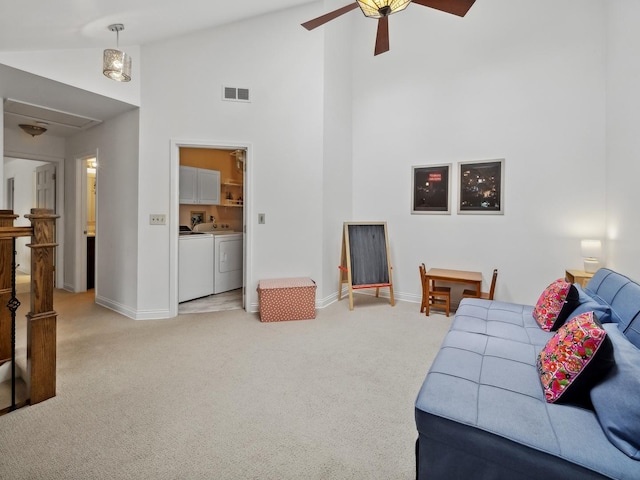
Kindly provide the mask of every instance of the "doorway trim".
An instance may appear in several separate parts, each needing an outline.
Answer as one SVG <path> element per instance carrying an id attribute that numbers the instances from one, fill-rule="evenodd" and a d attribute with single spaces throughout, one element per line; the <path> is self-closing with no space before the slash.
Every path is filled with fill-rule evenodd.
<path id="1" fill-rule="evenodd" d="M 73 285 L 66 287 L 75 293 L 86 292 L 87 290 L 86 272 L 87 266 L 87 237 L 86 233 L 87 207 L 87 177 L 86 160 L 94 157 L 99 164 L 98 149 L 94 151 L 74 156 L 75 168 L 75 183 L 76 187 L 75 198 L 75 227 L 74 236 L 75 240 L 74 259 L 75 257 L 74 266 Z M 97 217 L 98 191 L 96 187 L 96 232 L 97 230 Z M 97 292 L 97 281 L 94 287 L 94 292 Z M 98 175 L 96 171 L 96 184 L 98 180 Z"/>
<path id="2" fill-rule="evenodd" d="M 253 150 L 252 143 L 229 141 L 181 139 L 171 139 L 170 170 L 170 177 L 169 252 L 170 263 L 169 268 L 169 307 L 171 317 L 178 316 L 178 242 L 179 220 L 179 182 L 180 148 L 204 148 L 230 150 L 242 149 L 246 152 L 244 169 L 243 206 L 244 254 L 243 271 L 243 308 L 248 311 L 247 307 L 250 303 L 251 296 L 247 294 L 247 286 L 252 284 L 251 271 L 250 267 L 252 258 L 252 231 L 249 219 L 252 218 L 253 204 L 252 172 L 253 168 L 252 154 Z"/>

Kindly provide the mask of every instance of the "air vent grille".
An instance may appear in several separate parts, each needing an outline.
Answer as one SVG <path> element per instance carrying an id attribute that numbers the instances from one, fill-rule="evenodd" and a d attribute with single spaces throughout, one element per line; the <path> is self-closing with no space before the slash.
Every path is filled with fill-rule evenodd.
<path id="1" fill-rule="evenodd" d="M 229 101 L 244 102 L 251 102 L 250 93 L 250 89 L 246 88 L 233 87 L 223 86 L 223 100 Z"/>

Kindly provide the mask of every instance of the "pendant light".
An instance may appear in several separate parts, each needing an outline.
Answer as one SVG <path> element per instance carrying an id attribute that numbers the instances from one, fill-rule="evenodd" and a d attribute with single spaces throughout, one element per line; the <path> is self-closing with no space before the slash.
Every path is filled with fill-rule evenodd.
<path id="1" fill-rule="evenodd" d="M 108 27 L 111 32 L 116 32 L 117 38 L 117 49 L 105 49 L 103 56 L 103 74 L 113 80 L 120 82 L 129 82 L 131 79 L 131 57 L 125 52 L 119 50 L 119 32 L 125 29 L 123 24 L 113 24 Z"/>

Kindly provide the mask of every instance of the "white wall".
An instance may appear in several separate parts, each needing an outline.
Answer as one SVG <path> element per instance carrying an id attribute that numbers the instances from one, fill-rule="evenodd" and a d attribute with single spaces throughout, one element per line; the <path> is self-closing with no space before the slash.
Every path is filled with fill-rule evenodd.
<path id="1" fill-rule="evenodd" d="M 494 267 L 500 271 L 496 296 L 502 300 L 533 304 L 548 282 L 563 276 L 565 268 L 581 268 L 580 238 L 603 237 L 605 217 L 605 75 L 603 2 L 599 0 L 536 1 L 488 0 L 476 3 L 464 19 L 411 4 L 406 13 L 390 17 L 391 51 L 373 58 L 375 23 L 365 19 L 354 23 L 354 220 L 384 220 L 388 222 L 396 291 L 399 297 L 418 301 L 420 293 L 418 265 L 483 271 L 485 286 Z M 458 161 L 506 158 L 505 214 L 500 216 L 456 215 Z M 411 166 L 452 162 L 454 176 L 451 215 L 410 215 Z"/>
<path id="2" fill-rule="evenodd" d="M 608 25 L 607 128 L 607 235 L 608 265 L 640 282 L 640 225 L 637 204 L 638 179 L 640 178 L 640 141 L 638 133 L 638 125 L 640 121 L 640 93 L 637 88 L 640 83 L 640 32 L 637 27 L 640 16 L 640 3 L 634 0 L 617 0 L 613 2 L 607 2 Z"/>
<path id="3" fill-rule="evenodd" d="M 66 209 L 70 212 L 65 233 L 66 242 L 65 247 L 65 287 L 73 290 L 77 282 L 77 275 L 84 274 L 75 270 L 75 255 L 78 250 L 76 232 L 80 218 L 73 214 L 79 203 L 76 193 L 78 189 L 77 163 L 79 158 L 97 153 L 98 168 L 97 173 L 96 280 L 96 302 L 132 317 L 137 316 L 137 285 L 138 281 L 137 260 L 139 249 L 153 248 L 153 244 L 138 246 L 138 193 L 139 183 L 145 183 L 147 179 L 138 177 L 138 142 L 139 120 L 138 110 L 132 110 L 84 132 L 69 138 L 67 143 L 65 187 Z"/>
<path id="4" fill-rule="evenodd" d="M 250 144 L 251 178 L 245 208 L 254 213 L 248 220 L 251 242 L 247 245 L 253 260 L 247 292 L 249 309 L 257 308 L 256 287 L 259 279 L 276 277 L 307 276 L 317 279 L 322 278 L 323 126 L 323 36 L 310 34 L 299 25 L 318 11 L 307 6 L 148 46 L 143 48 L 142 95 L 140 146 L 140 171 L 145 173 L 139 187 L 139 309 L 165 308 L 169 303 L 170 268 L 164 262 L 170 252 L 170 241 L 177 242 L 177 232 L 166 230 L 160 237 L 158 228 L 147 224 L 149 213 L 170 213 L 171 188 L 170 141 L 190 139 L 218 144 Z M 252 103 L 225 102 L 221 100 L 222 85 L 251 88 Z M 257 213 L 266 213 L 266 225 L 257 225 Z M 319 287 L 318 298 L 324 294 Z"/>
<path id="5" fill-rule="evenodd" d="M 351 50 L 348 46 L 352 42 L 351 28 L 355 15 L 349 15 L 339 21 L 332 22 L 307 34 L 315 36 L 323 36 L 325 44 L 324 59 L 324 99 L 323 180 L 323 220 L 322 235 L 323 239 L 321 288 L 322 296 L 317 298 L 325 304 L 337 298 L 339 274 L 337 267 L 341 261 L 342 223 L 351 220 L 353 206 L 352 191 L 353 168 L 352 157 L 352 111 Z M 336 0 L 318 6 L 309 19 L 343 5 L 344 1 Z"/>
<path id="6" fill-rule="evenodd" d="M 115 82 L 102 75 L 102 69 L 103 49 L 81 49 L 52 51 L 18 52 L 0 52 L 0 63 L 48 78 L 138 106 L 140 105 L 140 65 L 141 58 L 139 46 L 126 46 L 122 47 L 132 58 L 132 80 L 126 83 Z M 112 48 L 112 45 L 105 45 L 105 48 Z"/>

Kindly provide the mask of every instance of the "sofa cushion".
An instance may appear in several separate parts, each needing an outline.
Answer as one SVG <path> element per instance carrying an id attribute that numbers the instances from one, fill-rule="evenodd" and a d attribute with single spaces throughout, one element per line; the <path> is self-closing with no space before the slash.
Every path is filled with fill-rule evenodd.
<path id="1" fill-rule="evenodd" d="M 572 284 L 560 278 L 549 285 L 540 296 L 533 311 L 533 316 L 543 330 L 550 331 L 554 331 L 564 324 L 571 313 L 579 304 L 578 292 Z"/>
<path id="2" fill-rule="evenodd" d="M 606 304 L 600 303 L 586 292 L 582 288 L 579 284 L 574 284 L 578 294 L 579 304 L 571 314 L 571 317 L 590 311 L 594 312 L 598 319 L 602 324 L 609 323 L 613 321 L 611 313 L 611 307 Z"/>
<path id="3" fill-rule="evenodd" d="M 640 460 L 640 395 L 640 350 L 632 344 L 620 331 L 616 324 L 606 324 L 604 327 L 614 347 L 615 364 L 600 383 L 593 388 L 590 393 L 592 403 L 598 419 L 606 435 L 613 444 L 628 456 L 636 460 Z"/>
<path id="4" fill-rule="evenodd" d="M 473 298 L 466 298 L 461 301 L 452 324 L 451 330 L 483 334 L 489 336 L 511 340 L 536 346 L 536 354 L 545 345 L 554 333 L 542 330 L 532 316 L 533 306 L 515 304 L 504 302 Z"/>
<path id="5" fill-rule="evenodd" d="M 625 276 L 606 268 L 600 268 L 585 287 L 585 292 L 600 303 L 611 305 L 612 321 L 619 324 L 619 328 L 624 334 L 636 347 L 640 348 L 640 303 L 638 299 L 640 295 L 640 285 Z"/>
<path id="6" fill-rule="evenodd" d="M 588 403 L 589 399 L 588 392 L 614 364 L 612 344 L 605 331 L 592 312 L 587 312 L 571 319 L 557 331 L 540 353 L 537 360 L 537 366 L 546 400 L 550 403 Z"/>

